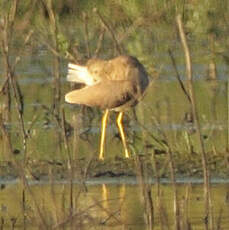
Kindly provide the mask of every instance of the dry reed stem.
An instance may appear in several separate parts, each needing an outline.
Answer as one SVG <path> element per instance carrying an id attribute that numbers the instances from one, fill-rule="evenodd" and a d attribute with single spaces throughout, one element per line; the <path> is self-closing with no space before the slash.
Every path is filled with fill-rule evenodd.
<path id="1" fill-rule="evenodd" d="M 58 51 L 54 48 L 46 41 L 45 42 L 45 38 L 41 37 L 43 38 L 39 40 L 39 42 L 47 47 L 49 51 L 54 55 L 52 56 L 55 56 L 59 58 L 63 57 L 62 56 L 59 52 L 60 51 Z M 70 56 L 69 52 L 68 55 Z M 72 58 L 74 57 L 72 56 L 71 56 Z M 42 36 L 41 34 L 39 35 Z M 43 32 L 39 32 L 41 33 Z"/>
<path id="2" fill-rule="evenodd" d="M 169 146 L 167 152 L 169 156 L 169 158 L 171 179 L 172 181 L 174 200 L 174 207 L 175 223 L 175 230 L 180 230 L 180 212 L 178 198 L 178 194 L 176 181 L 175 174 L 175 168 L 173 156 L 172 151 L 170 147 Z"/>
<path id="3" fill-rule="evenodd" d="M 173 192 L 174 206 L 174 229 L 176 230 L 180 230 L 181 228 L 181 221 L 180 208 L 178 198 L 178 192 L 176 180 L 176 176 L 175 167 L 176 169 L 174 157 L 173 150 L 170 144 L 169 143 L 169 137 L 162 129 L 161 131 L 164 141 L 165 148 L 168 155 L 169 164 L 171 181 L 172 181 Z M 167 124 L 172 124 L 171 117 L 171 110 L 170 105 L 169 98 L 166 98 Z M 172 140 L 172 142 L 175 142 L 175 140 Z"/>
<path id="4" fill-rule="evenodd" d="M 5 219 L 2 217 L 1 217 L 0 230 L 4 230 Z"/>
<path id="5" fill-rule="evenodd" d="M 4 94 L 7 88 L 7 86 L 9 82 L 9 76 L 7 76 L 2 84 L 0 91 L 0 95 Z"/>
<path id="6" fill-rule="evenodd" d="M 159 219 L 160 229 L 162 230 L 166 228 L 167 229 L 169 229 L 168 216 L 166 211 L 163 205 L 161 192 L 160 181 L 160 174 L 159 169 L 157 165 L 157 161 L 156 156 L 155 149 L 153 149 L 152 158 L 154 174 L 156 190 L 156 209 L 158 213 Z M 157 138 L 149 132 L 148 133 L 154 140 L 155 141 L 164 148 L 164 143 Z M 142 125 L 143 128 L 148 131 L 147 128 Z M 157 127 L 158 129 L 158 122 L 156 122 Z M 153 120 L 156 121 L 156 119 Z"/>
<path id="7" fill-rule="evenodd" d="M 208 228 L 213 229 L 213 219 L 210 204 L 210 174 L 208 168 L 207 157 L 203 140 L 201 132 L 200 125 L 199 117 L 196 106 L 195 95 L 192 80 L 192 71 L 191 58 L 190 53 L 185 34 L 183 27 L 183 24 L 181 19 L 181 15 L 178 15 L 176 19 L 177 24 L 181 41 L 184 50 L 186 65 L 186 72 L 188 81 L 188 85 L 189 95 L 191 100 L 191 104 L 192 112 L 196 126 L 196 129 L 200 145 L 201 151 L 202 163 L 204 178 L 204 188 L 205 210 L 205 229 L 207 230 L 210 229 Z"/>
<path id="8" fill-rule="evenodd" d="M 75 173 L 80 177 L 78 179 L 80 180 L 82 187 L 85 192 L 87 192 L 87 187 L 85 181 L 85 180 L 87 177 L 91 164 L 95 158 L 96 154 L 96 151 L 91 147 L 90 142 L 88 145 L 90 148 L 89 152 L 91 153 L 89 157 L 89 159 L 86 163 L 86 165 L 82 169 L 78 154 L 79 136 L 79 130 L 80 126 L 79 123 L 80 117 L 79 119 L 80 114 L 74 114 L 73 117 L 73 148 L 72 146 L 73 152 L 73 161 L 75 169 Z"/>
<path id="9" fill-rule="evenodd" d="M 94 208 L 99 206 L 100 207 L 104 201 L 104 200 L 100 200 L 100 201 L 95 200 L 95 204 L 93 204 L 87 207 L 83 210 L 80 210 L 80 212 L 75 212 L 70 216 L 65 217 L 65 219 L 61 220 L 62 221 L 51 227 L 53 228 L 50 229 L 60 229 L 65 227 L 71 221 L 75 219 L 77 220 L 81 218 L 83 216 L 87 214 L 89 215 L 87 216 L 91 216 L 87 213 L 89 213 L 89 211 L 94 209 Z M 122 224 L 122 221 L 115 217 L 116 220 L 121 224 Z M 107 201 L 113 201 L 118 199 L 108 199 L 110 200 L 106 200 Z M 114 214 L 111 213 L 113 216 Z M 94 218 L 92 217 L 91 217 L 92 219 Z M 107 212 L 110 213 L 109 211 Z M 75 229 L 77 229 L 76 227 Z"/>
<path id="10" fill-rule="evenodd" d="M 10 86 L 11 86 L 15 100 L 16 108 L 18 114 L 23 136 L 23 146 L 25 155 L 24 160 L 26 160 L 26 142 L 27 136 L 24 125 L 23 112 L 23 105 L 24 107 L 23 97 L 21 93 L 19 85 L 16 80 L 15 71 L 15 67 L 21 57 L 16 57 L 14 64 L 10 64 L 9 58 L 10 56 L 10 52 L 9 47 L 10 41 L 14 32 L 14 28 L 15 16 L 17 11 L 17 7 L 19 0 L 14 0 L 11 7 L 8 12 L 6 12 L 4 17 L 3 24 L 0 28 L 3 35 L 1 43 L 2 47 L 2 51 L 4 60 L 4 64 L 8 87 L 8 92 L 10 92 Z M 23 195 L 22 199 L 23 205 L 23 211 L 25 211 L 24 208 L 25 189 L 27 190 L 34 202 L 35 208 L 41 221 L 41 225 L 47 230 L 47 225 L 39 206 L 25 176 L 24 165 L 22 166 L 15 158 L 13 151 L 13 147 L 11 141 L 10 135 L 5 127 L 2 117 L 0 117 L 0 127 L 8 145 L 10 157 L 14 166 L 18 173 L 24 187 L 23 190 Z M 28 42 L 31 36 L 28 34 L 25 40 L 24 45 Z M 11 95 L 8 93 L 9 101 Z"/>
<path id="11" fill-rule="evenodd" d="M 228 152 L 229 155 L 229 78 L 227 81 L 227 146 L 226 149 L 227 147 L 226 151 Z"/>
<path id="12" fill-rule="evenodd" d="M 211 80 L 217 80 L 217 71 L 216 64 L 214 58 L 214 54 L 216 53 L 215 46 L 215 36 L 213 34 L 209 34 L 209 39 L 208 39 L 210 44 L 210 48 L 211 56 L 212 56 L 208 66 L 208 78 Z"/>
<path id="13" fill-rule="evenodd" d="M 64 147 L 68 157 L 68 164 L 70 170 L 72 167 L 72 157 L 70 153 L 69 144 L 67 138 L 66 123 L 65 117 L 65 113 L 64 108 L 62 108 L 61 113 L 61 128 L 62 134 L 64 141 Z"/>
<path id="14" fill-rule="evenodd" d="M 112 39 L 114 42 L 116 50 L 117 51 L 119 55 L 123 53 L 123 51 L 121 47 L 116 38 L 114 31 L 111 27 L 105 20 L 96 8 L 94 8 L 93 11 L 97 14 L 101 21 L 103 25 L 107 30 L 110 34 L 112 38 Z"/>
<path id="15" fill-rule="evenodd" d="M 75 112 L 72 116 L 73 126 L 73 141 L 72 145 L 73 153 L 73 158 L 74 162 L 78 157 L 79 159 L 78 155 L 78 151 L 79 139 L 79 135 L 78 131 L 80 127 L 79 126 L 79 114 L 75 114 Z"/>
<path id="16" fill-rule="evenodd" d="M 93 199 L 95 206 L 99 207 L 102 211 L 106 213 L 107 217 L 103 223 L 104 225 L 110 218 L 111 220 L 111 218 L 115 220 L 118 224 L 123 225 L 123 223 L 121 219 L 115 216 L 115 214 L 120 212 L 120 208 L 117 209 L 119 210 L 111 212 L 108 207 L 104 207 L 103 203 L 106 202 L 110 201 L 108 200 L 110 199 L 106 199 L 104 200 L 103 198 L 103 202 L 99 201 L 95 198 L 93 198 Z M 111 198 L 110 200 L 112 200 Z"/>
<path id="17" fill-rule="evenodd" d="M 147 131 L 148 136 L 152 138 L 160 147 L 164 148 L 165 146 L 163 140 L 161 140 L 154 135 L 153 135 L 151 131 L 153 130 L 149 130 L 148 127 L 147 127 L 138 121 L 137 121 L 138 123 L 141 127 L 142 128 L 146 131 Z M 160 134 L 162 133 L 159 127 L 159 124 L 157 120 L 153 115 L 152 117 L 152 121 L 156 124 L 157 128 L 157 130 Z"/>
<path id="18" fill-rule="evenodd" d="M 10 87 L 10 85 L 13 91 L 13 95 L 15 100 L 16 108 L 18 115 L 22 133 L 23 139 L 24 161 L 26 161 L 27 157 L 27 143 L 26 141 L 28 136 L 27 135 L 24 122 L 23 113 L 24 104 L 23 97 L 20 87 L 16 79 L 15 70 L 15 68 L 20 59 L 20 57 L 16 57 L 14 64 L 10 64 L 9 58 L 10 60 L 9 46 L 11 37 L 10 36 L 13 32 L 14 17 L 15 17 L 17 6 L 17 0 L 15 0 L 11 9 L 13 13 L 9 12 L 12 13 L 6 17 L 5 17 L 3 25 L 0 27 L 0 31 L 3 33 L 2 44 L 1 42 L 2 47 L 4 63 L 4 65 L 6 76 L 7 81 L 8 101 L 11 101 Z M 24 43 L 24 45 L 28 42 L 31 36 L 29 32 Z"/>
<path id="19" fill-rule="evenodd" d="M 93 56 L 94 57 L 96 58 L 98 55 L 102 47 L 103 42 L 105 33 L 105 28 L 102 28 L 102 30 L 99 36 L 96 49 Z"/>
<path id="20" fill-rule="evenodd" d="M 167 225 L 168 227 L 168 219 L 166 218 L 167 216 L 164 209 L 162 201 L 161 191 L 160 180 L 160 176 L 159 169 L 158 169 L 156 156 L 155 149 L 153 149 L 152 159 L 153 165 L 154 174 L 156 190 L 156 209 L 158 213 L 159 218 L 159 222 L 161 230 L 165 229 L 164 228 L 164 225 Z"/>
<path id="21" fill-rule="evenodd" d="M 143 203 L 145 210 L 145 214 L 146 224 L 148 228 L 149 229 L 153 229 L 154 223 L 154 209 L 151 190 L 151 185 L 148 180 L 148 177 L 146 168 L 145 163 L 138 154 L 135 153 L 135 159 L 136 167 L 137 171 L 136 172 L 138 181 L 140 186 L 141 192 L 143 199 Z"/>
<path id="22" fill-rule="evenodd" d="M 60 71 L 60 57 L 54 54 L 53 59 L 53 64 L 52 68 L 53 82 L 52 86 L 53 92 L 53 98 L 52 109 L 54 114 L 57 118 L 57 121 L 60 128 L 62 128 L 60 122 L 61 111 L 60 110 L 61 92 Z M 59 54 L 58 35 L 58 26 L 53 6 L 54 2 L 53 0 L 41 0 L 48 13 L 49 21 L 49 26 L 51 33 L 51 40 L 53 44 L 53 48 L 54 52 L 55 53 Z M 58 131 L 56 134 L 57 142 L 59 143 L 58 148 L 59 148 L 59 152 L 61 152 L 61 135 Z"/>
<path id="23" fill-rule="evenodd" d="M 58 43 L 58 38 L 57 40 L 58 32 L 58 28 L 55 13 L 53 7 L 53 0 L 46 0 L 48 1 L 41 0 L 48 13 L 49 19 L 49 27 L 51 31 L 52 41 L 54 47 L 51 49 L 56 55 L 54 55 L 53 62 L 53 79 L 54 83 L 53 90 L 53 109 L 55 114 L 59 117 L 60 115 L 60 107 L 61 93 L 60 74 L 60 64 Z"/>
<path id="24" fill-rule="evenodd" d="M 48 229 L 48 226 L 43 215 L 41 210 L 35 197 L 30 187 L 26 178 L 24 168 L 15 158 L 13 151 L 11 140 L 8 132 L 3 122 L 1 114 L 0 115 L 0 128 L 3 134 L 6 139 L 7 144 L 9 149 L 10 157 L 14 166 L 18 173 L 23 185 L 24 185 L 24 188 L 26 188 L 32 199 L 34 203 L 35 207 L 36 210 L 41 221 L 41 223 L 44 229 Z"/>
<path id="25" fill-rule="evenodd" d="M 6 78 L 1 89 L 0 93 L 5 90 L 5 89 L 10 90 L 10 86 L 12 87 L 13 91 L 13 95 L 15 99 L 15 102 L 18 114 L 21 127 L 23 136 L 23 144 L 24 156 L 24 160 L 26 160 L 26 145 L 27 134 L 25 130 L 25 128 L 23 116 L 24 105 L 23 98 L 20 87 L 16 79 L 15 70 L 16 66 L 20 60 L 20 56 L 17 56 L 13 64 L 10 64 L 9 58 L 10 56 L 9 49 L 8 45 L 9 46 L 10 42 L 8 38 L 9 34 L 13 32 L 13 21 L 10 23 L 8 20 L 9 17 L 5 17 L 4 26 L 1 27 L 0 30 L 4 34 L 2 42 L 2 47 L 4 62 L 5 64 L 4 69 L 5 67 Z M 30 30 L 26 36 L 23 46 L 25 46 L 29 41 L 33 32 L 33 31 Z M 16 11 L 15 13 L 15 11 L 17 7 L 15 2 L 13 5 L 13 14 L 15 18 Z M 12 14 L 11 16 L 11 20 L 13 20 L 12 18 Z M 10 93 L 8 95 L 10 98 Z"/>
<path id="26" fill-rule="evenodd" d="M 219 213 L 218 217 L 216 221 L 216 230 L 220 230 L 223 228 L 221 227 L 223 220 L 223 211 L 224 211 L 222 207 L 221 207 L 219 211 Z"/>
<path id="27" fill-rule="evenodd" d="M 87 53 L 87 58 L 90 58 L 91 57 L 91 53 L 89 44 L 89 40 L 88 25 L 88 16 L 84 11 L 83 13 L 84 27 L 84 31 L 85 37 L 84 35 L 85 41 L 85 42 Z"/>
<path id="28" fill-rule="evenodd" d="M 175 59 L 171 50 L 169 49 L 168 51 L 171 59 L 172 61 L 173 66 L 176 73 L 176 77 L 179 83 L 182 90 L 190 103 L 191 103 L 191 100 L 189 95 L 180 77 L 177 67 Z"/>
<path id="29" fill-rule="evenodd" d="M 189 214 L 188 216 L 189 209 L 190 193 L 191 188 L 191 184 L 189 184 L 186 186 L 186 190 L 185 195 L 183 200 L 183 204 L 182 217 L 183 217 L 182 220 L 183 226 L 182 224 L 181 229 L 189 230 L 191 227 L 189 219 Z"/>
<path id="30" fill-rule="evenodd" d="M 143 24 L 144 19 L 142 18 L 137 18 L 133 23 L 131 26 L 129 26 L 125 32 L 126 33 L 121 34 L 120 38 L 119 36 L 118 42 L 119 44 L 125 40 L 139 27 Z"/>
<path id="31" fill-rule="evenodd" d="M 155 182 L 156 186 L 157 195 L 159 198 L 160 192 L 160 178 L 159 171 L 157 165 L 157 161 L 156 156 L 155 149 L 153 149 L 152 157 L 153 167 L 154 172 L 154 176 L 156 183 Z"/>
<path id="32" fill-rule="evenodd" d="M 7 121 L 8 123 L 11 119 L 11 99 L 10 84 L 9 79 L 10 81 L 10 77 L 8 73 L 8 67 L 7 69 L 8 63 L 8 59 L 4 58 L 3 57 L 4 65 L 4 69 L 5 83 L 3 84 L 2 91 L 6 94 L 6 98 L 4 102 L 3 103 L 5 108 L 4 110 L 4 114 Z M 8 38 L 8 33 L 9 29 L 7 29 L 8 27 L 8 21 L 6 16 L 4 14 L 3 23 L 2 21 L 0 25 L 1 37 L 1 45 L 3 56 L 5 52 L 6 55 L 8 51 L 8 42 L 7 44 Z"/>
<path id="33" fill-rule="evenodd" d="M 27 218 L 26 211 L 26 195 L 25 190 L 23 187 L 22 194 L 22 204 L 23 218 L 23 229 L 26 229 L 26 216 Z"/>
<path id="34" fill-rule="evenodd" d="M 58 223 L 58 222 L 60 218 L 61 220 L 60 215 L 61 217 L 60 210 L 58 207 L 58 203 L 56 195 L 54 187 L 54 180 L 52 168 L 53 167 L 49 166 L 49 178 L 48 176 L 49 180 L 50 188 L 51 199 L 52 203 L 51 202 L 52 208 L 51 207 L 52 216 L 53 218 L 56 223 Z"/>
<path id="35" fill-rule="evenodd" d="M 65 123 L 66 123 L 65 118 L 65 112 L 63 107 L 61 112 L 62 129 L 62 135 L 64 139 L 64 143 L 65 151 L 67 152 L 68 158 L 68 165 L 69 173 L 70 191 L 69 197 L 70 205 L 70 215 L 72 215 L 73 207 L 73 178 L 74 174 L 73 169 L 74 171 L 72 156 L 69 149 L 69 146 L 67 138 L 66 128 Z"/>
<path id="36" fill-rule="evenodd" d="M 175 172 L 175 166 L 173 154 L 172 150 L 169 144 L 167 136 L 160 128 L 160 124 L 158 120 L 154 117 L 153 116 L 153 120 L 158 130 L 162 136 L 164 141 L 162 141 L 158 142 L 162 145 L 166 152 L 168 156 L 169 167 L 170 171 L 170 175 L 173 189 L 174 203 L 174 219 L 175 223 L 174 226 L 175 230 L 179 230 L 180 228 L 180 214 L 178 198 L 177 186 Z"/>

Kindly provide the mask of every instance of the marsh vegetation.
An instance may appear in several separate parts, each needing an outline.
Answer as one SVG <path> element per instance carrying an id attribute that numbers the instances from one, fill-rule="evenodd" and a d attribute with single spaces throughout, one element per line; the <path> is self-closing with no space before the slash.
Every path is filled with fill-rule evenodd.
<path id="1" fill-rule="evenodd" d="M 219 3 L 215 0 L 199 1 L 136 0 L 132 1 L 116 0 L 105 1 L 97 0 L 74 1 L 34 0 L 1 0 L 0 5 L 0 170 L 2 196 L 0 229 L 32 228 L 51 229 L 138 229 L 161 229 L 194 229 L 228 229 L 228 184 L 211 186 L 211 178 L 226 179 L 229 174 L 229 93 L 228 72 L 229 58 L 228 54 L 229 42 L 229 2 L 224 0 Z M 105 161 L 98 161 L 98 146 L 100 135 L 100 125 L 101 111 L 95 108 L 67 105 L 64 101 L 65 93 L 77 86 L 71 86 L 65 82 L 68 61 L 83 63 L 91 57 L 111 58 L 120 54 L 127 54 L 135 56 L 143 63 L 149 74 L 151 82 L 144 99 L 137 107 L 129 110 L 126 114 L 124 122 L 132 157 L 124 160 L 119 134 L 114 124 L 109 126 L 106 150 Z M 98 185 L 88 187 L 88 181 L 104 178 L 104 183 L 112 177 L 119 178 L 128 177 L 119 185 Z M 176 183 L 183 177 L 191 179 L 182 186 Z M 124 201 L 124 195 L 119 195 L 125 190 L 124 194 L 137 195 Z M 160 182 L 165 180 L 172 183 L 164 187 Z M 195 218 L 197 208 L 201 209 L 197 222 Z M 133 178 L 136 178 L 134 189 L 129 184 Z M 14 200 L 6 195 L 16 193 Z M 201 181 L 201 185 L 194 184 L 197 178 Z M 110 119 L 115 120 L 115 113 Z M 17 178 L 20 182 L 12 183 Z M 43 182 L 34 185 L 35 181 Z M 82 204 L 84 198 L 87 205 Z"/>

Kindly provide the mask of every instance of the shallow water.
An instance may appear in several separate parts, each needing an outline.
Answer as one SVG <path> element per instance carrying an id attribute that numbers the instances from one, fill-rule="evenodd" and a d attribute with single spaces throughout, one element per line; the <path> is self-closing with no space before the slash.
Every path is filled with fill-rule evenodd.
<path id="1" fill-rule="evenodd" d="M 28 229 L 36 229 L 41 224 L 37 208 L 33 202 L 37 202 L 46 224 L 50 226 L 55 226 L 66 221 L 62 227 L 65 229 L 74 229 L 78 227 L 85 229 L 105 229 L 109 230 L 114 229 L 146 229 L 144 218 L 144 210 L 139 187 L 135 182 L 137 181 L 124 178 L 120 180 L 104 178 L 99 181 L 88 182 L 85 188 L 79 185 L 73 183 L 72 202 L 72 214 L 74 217 L 70 225 L 68 218 L 70 210 L 70 205 L 69 198 L 71 201 L 70 184 L 66 181 L 51 183 L 32 183 L 29 187 L 31 190 L 26 189 L 23 198 L 22 193 L 23 189 L 20 183 L 6 183 L 1 185 L 1 198 L 0 202 L 1 208 L 1 218 L 4 219 L 4 229 L 12 226 L 13 220 L 16 220 L 14 227 Z M 189 225 L 194 229 L 204 229 L 204 210 L 203 187 L 201 183 L 178 183 L 177 187 L 178 195 L 178 201 L 180 209 L 180 223 L 184 225 L 188 221 Z M 173 201 L 173 189 L 171 185 L 163 182 L 160 186 L 160 200 L 157 194 L 157 186 L 152 184 L 152 196 L 154 208 L 154 229 L 171 228 L 174 224 Z M 217 224 L 222 229 L 228 229 L 229 225 L 229 209 L 228 202 L 229 184 L 225 183 L 211 184 L 212 209 L 214 216 L 214 224 Z"/>

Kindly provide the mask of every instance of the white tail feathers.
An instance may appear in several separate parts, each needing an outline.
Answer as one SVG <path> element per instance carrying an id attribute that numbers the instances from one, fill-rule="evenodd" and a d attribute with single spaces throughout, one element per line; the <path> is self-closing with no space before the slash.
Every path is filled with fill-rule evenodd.
<path id="1" fill-rule="evenodd" d="M 74 70 L 83 71 L 87 68 L 84 66 L 82 66 L 71 63 L 69 63 L 68 66 L 68 68 Z"/>
<path id="2" fill-rule="evenodd" d="M 95 83 L 93 78 L 89 72 L 88 73 L 87 67 L 74 64 L 70 63 L 68 65 L 68 70 L 67 81 L 81 83 L 83 83 L 87 85 L 93 85 Z"/>

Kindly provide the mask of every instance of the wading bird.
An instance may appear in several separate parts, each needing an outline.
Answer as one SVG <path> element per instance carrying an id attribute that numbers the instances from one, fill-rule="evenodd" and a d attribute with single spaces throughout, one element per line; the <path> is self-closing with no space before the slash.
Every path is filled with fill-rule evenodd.
<path id="1" fill-rule="evenodd" d="M 125 151 L 125 157 L 129 158 L 129 152 L 127 147 L 126 140 L 122 123 L 123 113 L 126 108 L 136 105 L 143 96 L 146 89 L 149 83 L 149 80 L 146 72 L 143 66 L 135 57 L 122 55 L 109 60 L 97 59 L 98 58 L 90 59 L 85 66 L 69 63 L 68 66 L 68 71 L 67 80 L 71 82 L 81 83 L 85 84 L 85 87 L 70 92 L 65 95 L 65 101 L 69 103 L 86 105 L 92 107 L 96 106 L 105 111 L 102 120 L 100 150 L 99 159 L 104 159 L 104 153 L 105 133 L 109 110 L 113 110 L 119 112 L 117 119 L 117 124 Z"/>

